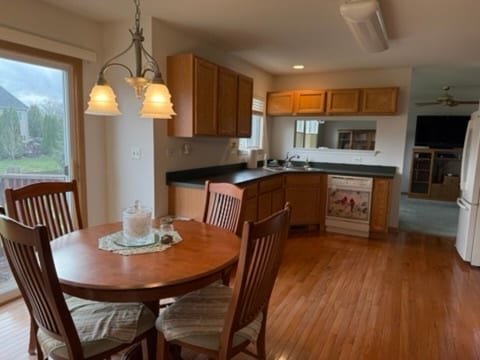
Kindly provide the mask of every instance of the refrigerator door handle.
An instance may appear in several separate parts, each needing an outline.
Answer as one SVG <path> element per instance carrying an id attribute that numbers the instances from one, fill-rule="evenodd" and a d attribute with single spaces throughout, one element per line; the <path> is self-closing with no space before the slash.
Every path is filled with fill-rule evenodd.
<path id="1" fill-rule="evenodd" d="M 466 203 L 465 202 L 462 198 L 457 198 L 457 205 L 461 208 L 465 210 L 469 210 L 470 208 L 470 206 Z"/>

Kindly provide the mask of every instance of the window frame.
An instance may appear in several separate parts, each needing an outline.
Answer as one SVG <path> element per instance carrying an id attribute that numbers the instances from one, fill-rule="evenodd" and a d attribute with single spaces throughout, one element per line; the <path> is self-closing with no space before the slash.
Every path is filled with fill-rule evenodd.
<path id="1" fill-rule="evenodd" d="M 66 71 L 68 78 L 68 107 L 69 115 L 68 134 L 70 162 L 70 176 L 77 180 L 81 213 L 82 219 L 87 227 L 88 223 L 86 196 L 86 172 L 85 149 L 85 138 L 83 108 L 83 80 L 82 60 L 77 58 L 10 42 L 4 40 L 0 40 L 0 49 L 1 51 L 10 53 L 12 60 L 25 61 L 22 57 L 32 63 L 38 60 L 38 64 L 53 63 L 59 64 L 58 68 L 62 68 Z"/>

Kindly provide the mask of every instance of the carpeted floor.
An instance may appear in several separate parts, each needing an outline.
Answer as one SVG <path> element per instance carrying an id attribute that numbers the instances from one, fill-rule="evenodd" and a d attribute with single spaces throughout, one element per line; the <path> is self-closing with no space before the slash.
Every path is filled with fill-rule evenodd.
<path id="1" fill-rule="evenodd" d="M 444 236 L 454 237 L 456 236 L 459 208 L 455 202 L 439 201 L 416 199 L 408 198 L 408 195 L 402 195 L 400 202 L 399 225 L 399 230 L 401 231 L 425 233 Z"/>

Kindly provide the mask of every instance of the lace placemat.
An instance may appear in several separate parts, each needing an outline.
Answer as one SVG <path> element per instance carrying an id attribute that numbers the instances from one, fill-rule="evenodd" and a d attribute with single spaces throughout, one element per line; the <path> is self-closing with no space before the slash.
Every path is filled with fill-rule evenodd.
<path id="1" fill-rule="evenodd" d="M 122 255 L 130 255 L 148 253 L 163 251 L 183 240 L 176 230 L 171 233 L 173 240 L 171 244 L 162 244 L 160 240 L 163 234 L 162 232 L 156 229 L 152 229 L 152 244 L 143 246 L 123 246 L 119 244 L 125 242 L 123 235 L 123 231 L 121 231 L 107 235 L 98 239 L 98 249 L 109 251 Z"/>

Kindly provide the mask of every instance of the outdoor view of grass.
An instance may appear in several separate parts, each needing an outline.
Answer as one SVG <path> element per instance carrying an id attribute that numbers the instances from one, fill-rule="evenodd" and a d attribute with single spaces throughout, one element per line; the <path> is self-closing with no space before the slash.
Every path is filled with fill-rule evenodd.
<path id="1" fill-rule="evenodd" d="M 0 160 L 0 174 L 5 174 L 9 172 L 9 170 L 20 173 L 36 173 L 63 174 L 64 170 L 62 165 L 58 163 L 58 161 L 50 157 L 44 156 L 33 158 L 23 158 L 12 160 Z"/>

